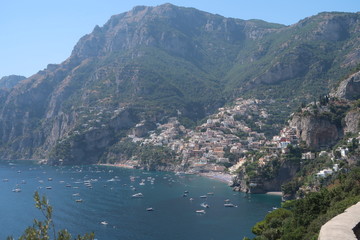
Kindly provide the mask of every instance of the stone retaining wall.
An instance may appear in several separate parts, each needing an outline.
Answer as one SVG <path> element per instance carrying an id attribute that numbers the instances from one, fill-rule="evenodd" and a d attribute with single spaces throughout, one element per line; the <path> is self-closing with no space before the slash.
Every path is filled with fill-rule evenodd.
<path id="1" fill-rule="evenodd" d="M 344 240 L 356 240 L 360 239 L 359 237 L 360 231 L 360 201 L 358 203 L 346 209 L 344 213 L 338 215 L 330 220 L 324 225 L 322 227 L 319 235 L 318 240 L 335 240 L 339 239 Z"/>

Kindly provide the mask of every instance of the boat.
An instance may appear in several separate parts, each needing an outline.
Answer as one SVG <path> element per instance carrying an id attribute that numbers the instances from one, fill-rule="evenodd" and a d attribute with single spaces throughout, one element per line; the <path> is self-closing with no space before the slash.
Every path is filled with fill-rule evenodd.
<path id="1" fill-rule="evenodd" d="M 188 200 L 192 201 L 195 199 L 191 198 Z"/>
<path id="2" fill-rule="evenodd" d="M 207 196 L 206 195 L 202 195 L 202 196 L 199 197 L 201 198 L 207 198 Z"/>
<path id="3" fill-rule="evenodd" d="M 15 192 L 21 192 L 21 188 L 16 188 L 11 191 Z"/>
<path id="4" fill-rule="evenodd" d="M 101 222 L 99 223 L 103 225 L 108 225 L 108 222 L 104 221 L 103 221 Z"/>
<path id="5" fill-rule="evenodd" d="M 8 179 L 3 179 L 3 182 L 8 182 L 10 180 Z"/>
<path id="6" fill-rule="evenodd" d="M 52 181 L 53 179 L 52 178 L 48 178 L 48 181 Z"/>
<path id="7" fill-rule="evenodd" d="M 137 194 L 133 194 L 132 197 L 133 198 L 142 198 L 143 196 L 143 194 L 141 193 L 135 193 Z"/>
<path id="8" fill-rule="evenodd" d="M 208 192 L 207 195 L 214 195 L 214 192 Z"/>
<path id="9" fill-rule="evenodd" d="M 49 190 L 53 188 L 51 186 L 47 186 L 47 187 L 45 188 Z"/>
<path id="10" fill-rule="evenodd" d="M 151 206 L 150 208 L 146 208 L 146 211 L 154 211 L 154 210 Z"/>
<path id="11" fill-rule="evenodd" d="M 237 206 L 231 203 L 226 203 L 225 202 L 224 207 L 237 207 Z"/>
<path id="12" fill-rule="evenodd" d="M 205 210 L 196 210 L 195 212 L 199 214 L 205 214 L 206 213 Z"/>
<path id="13" fill-rule="evenodd" d="M 72 194 L 72 196 L 80 196 L 80 194 L 79 193 L 76 193 Z"/>
<path id="14" fill-rule="evenodd" d="M 75 202 L 80 203 L 84 201 L 81 199 L 76 199 Z"/>
<path id="15" fill-rule="evenodd" d="M 202 203 L 199 205 L 205 208 L 210 208 L 209 204 L 205 203 Z"/>

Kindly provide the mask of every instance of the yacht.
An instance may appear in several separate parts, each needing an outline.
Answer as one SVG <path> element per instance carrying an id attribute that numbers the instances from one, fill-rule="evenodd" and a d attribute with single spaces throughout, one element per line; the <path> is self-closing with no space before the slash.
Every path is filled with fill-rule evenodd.
<path id="1" fill-rule="evenodd" d="M 155 210 L 151 207 L 149 208 L 147 208 L 146 211 L 153 211 Z"/>
<path id="2" fill-rule="evenodd" d="M 108 225 L 108 222 L 104 221 L 100 222 L 102 225 Z"/>
<path id="3" fill-rule="evenodd" d="M 237 206 L 231 203 L 226 203 L 225 202 L 224 207 L 237 207 Z"/>
<path id="4" fill-rule="evenodd" d="M 141 193 L 135 193 L 137 194 L 133 194 L 132 197 L 133 198 L 142 198 L 143 196 L 143 194 Z"/>
<path id="5" fill-rule="evenodd" d="M 206 213 L 205 210 L 196 210 L 195 212 L 199 214 L 205 214 Z"/>
<path id="6" fill-rule="evenodd" d="M 11 191 L 15 192 L 21 192 L 21 189 L 20 188 L 16 188 Z"/>
<path id="7" fill-rule="evenodd" d="M 205 208 L 210 208 L 209 204 L 208 204 L 204 202 L 205 203 L 202 203 L 199 205 Z"/>

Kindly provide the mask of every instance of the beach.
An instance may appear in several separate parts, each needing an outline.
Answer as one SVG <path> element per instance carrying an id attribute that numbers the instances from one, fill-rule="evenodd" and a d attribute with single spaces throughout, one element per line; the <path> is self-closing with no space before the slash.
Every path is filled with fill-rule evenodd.
<path id="1" fill-rule="evenodd" d="M 199 173 L 200 176 L 208 177 L 208 178 L 220 181 L 225 183 L 230 184 L 232 183 L 233 176 L 229 174 L 225 173 L 215 172 L 209 172 L 207 173 Z"/>

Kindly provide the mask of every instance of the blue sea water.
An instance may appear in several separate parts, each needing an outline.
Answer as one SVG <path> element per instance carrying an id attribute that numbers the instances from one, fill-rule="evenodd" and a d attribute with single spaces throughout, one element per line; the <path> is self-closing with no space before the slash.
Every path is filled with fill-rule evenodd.
<path id="1" fill-rule="evenodd" d="M 243 193 L 234 192 L 225 184 L 217 181 L 194 175 L 177 176 L 173 173 L 159 172 L 146 172 L 139 170 L 125 169 L 101 166 L 78 166 L 72 167 L 64 166 L 58 167 L 37 165 L 27 162 L 10 162 L 0 161 L 0 239 L 5 239 L 8 235 L 19 237 L 26 227 L 32 225 L 34 218 L 42 219 L 41 213 L 34 206 L 33 195 L 35 191 L 47 197 L 54 210 L 54 219 L 56 230 L 67 228 L 74 237 L 78 234 L 83 234 L 87 232 L 95 232 L 97 240 L 180 240 L 187 239 L 212 240 L 241 239 L 245 236 L 252 237 L 251 228 L 256 222 L 261 220 L 272 208 L 280 205 L 280 196 L 254 195 L 248 196 Z M 228 199 L 238 207 L 230 208 L 224 207 L 224 199 Z M 132 198 L 132 194 L 143 193 L 144 198 Z M 199 204 L 206 203 L 211 207 L 205 209 Z M 199 214 L 194 211 L 204 209 L 206 214 Z M 12 192 L 16 188 L 20 188 L 22 192 Z M 188 196 L 183 196 L 185 191 L 189 191 Z M 207 199 L 199 197 L 207 194 Z M 155 211 L 145 211 L 151 207 Z M 75 199 L 82 199 L 82 202 L 76 202 Z M 105 220 L 107 225 L 100 224 Z M 89 182 L 92 187 L 86 186 Z M 135 177 L 132 182 L 131 176 Z"/>

